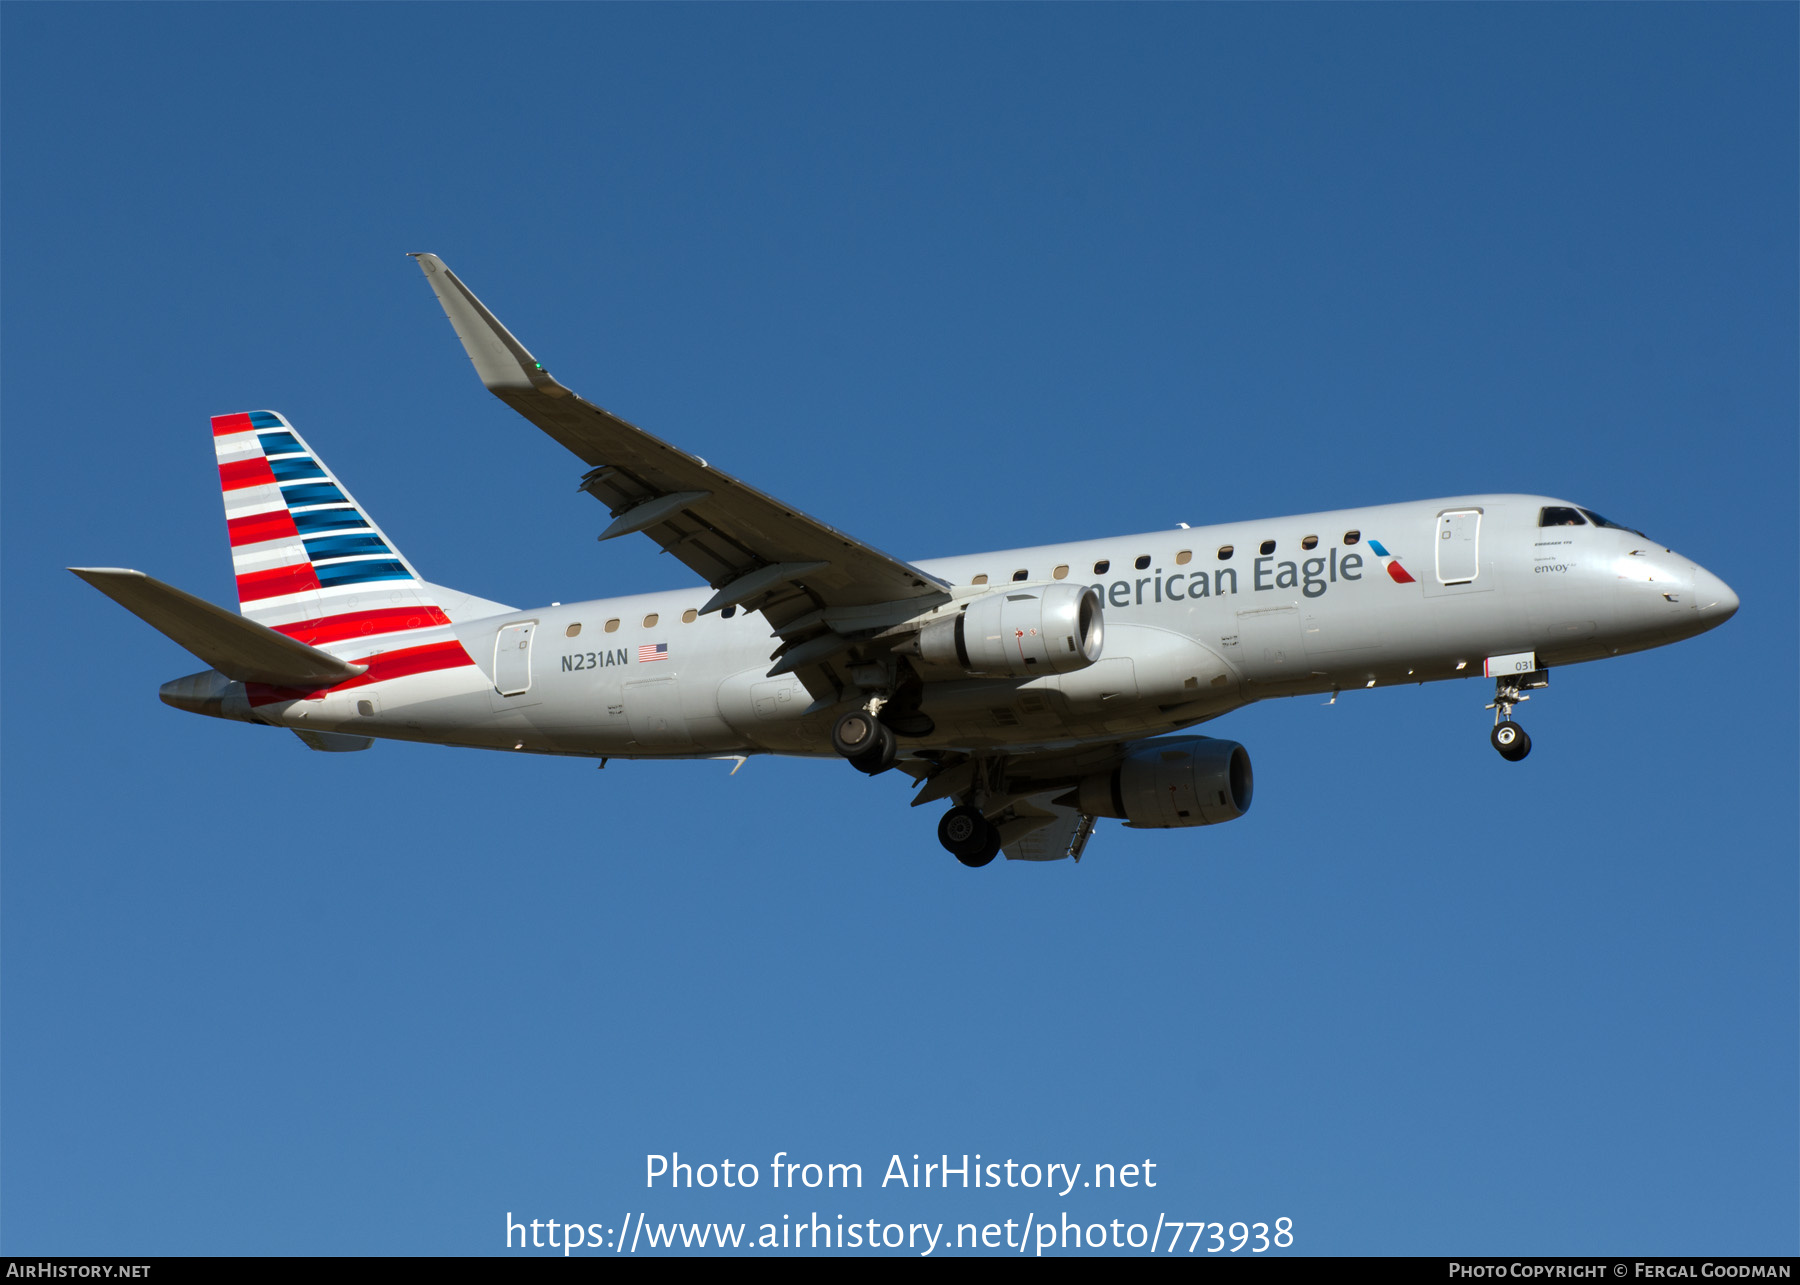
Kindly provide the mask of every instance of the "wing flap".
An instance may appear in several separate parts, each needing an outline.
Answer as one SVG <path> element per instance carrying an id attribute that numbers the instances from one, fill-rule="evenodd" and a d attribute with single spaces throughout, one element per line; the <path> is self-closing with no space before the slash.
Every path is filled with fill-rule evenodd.
<path id="1" fill-rule="evenodd" d="M 228 678 L 242 682 L 263 682 L 285 687 L 308 688 L 338 682 L 365 672 L 368 666 L 352 664 L 134 570 L 115 568 L 69 568 L 72 572 Z"/>
<path id="2" fill-rule="evenodd" d="M 1072 858 L 1078 863 L 1093 831 L 1095 818 L 1052 801 L 1054 790 L 1019 800 L 1007 810 L 1008 818 L 999 824 L 1003 851 L 1008 860 L 1051 861 Z"/>

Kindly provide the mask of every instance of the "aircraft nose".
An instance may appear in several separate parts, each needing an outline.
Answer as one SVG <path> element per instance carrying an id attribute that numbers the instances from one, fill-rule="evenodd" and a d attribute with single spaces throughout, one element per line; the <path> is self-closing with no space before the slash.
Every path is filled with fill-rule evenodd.
<path id="1" fill-rule="evenodd" d="M 1729 586 L 1709 571 L 1696 565 L 1694 571 L 1695 609 L 1704 627 L 1709 628 L 1727 621 L 1739 608 L 1739 599 Z"/>

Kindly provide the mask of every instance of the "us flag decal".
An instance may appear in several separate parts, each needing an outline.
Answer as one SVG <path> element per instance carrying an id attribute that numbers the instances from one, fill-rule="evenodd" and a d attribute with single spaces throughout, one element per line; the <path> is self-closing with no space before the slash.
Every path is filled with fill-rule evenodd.
<path id="1" fill-rule="evenodd" d="M 668 647 L 666 643 L 642 644 L 637 648 L 637 658 L 640 663 L 665 660 L 668 655 Z"/>

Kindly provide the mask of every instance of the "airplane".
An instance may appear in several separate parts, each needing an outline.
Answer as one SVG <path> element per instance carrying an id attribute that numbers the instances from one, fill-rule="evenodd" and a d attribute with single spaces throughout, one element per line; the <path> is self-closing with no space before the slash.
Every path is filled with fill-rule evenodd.
<path id="1" fill-rule="evenodd" d="M 128 568 L 69 568 L 211 667 L 161 686 L 161 700 L 180 711 L 292 730 L 313 751 L 358 751 L 381 739 L 600 759 L 746 758 L 760 753 L 842 758 L 862 773 L 903 772 L 916 786 L 913 805 L 949 801 L 937 837 L 960 862 L 1080 860 L 1100 817 L 1134 828 L 1199 827 L 1243 817 L 1254 794 L 1250 755 L 1237 741 L 1181 733 L 1260 699 L 1482 676 L 1494 680 L 1492 746 L 1516 763 L 1532 746 L 1513 709 L 1548 684 L 1548 670 L 1692 638 L 1732 617 L 1739 599 L 1717 576 L 1641 533 L 1564 498 L 1514 494 L 1469 495 L 907 562 L 814 519 L 584 400 L 559 383 L 435 254 L 413 254 L 486 388 L 582 460 L 581 488 L 609 512 L 600 541 L 642 533 L 697 574 L 704 587 L 519 610 L 426 581 L 284 416 L 264 410 L 211 419 L 239 600 L 235 613 Z"/>

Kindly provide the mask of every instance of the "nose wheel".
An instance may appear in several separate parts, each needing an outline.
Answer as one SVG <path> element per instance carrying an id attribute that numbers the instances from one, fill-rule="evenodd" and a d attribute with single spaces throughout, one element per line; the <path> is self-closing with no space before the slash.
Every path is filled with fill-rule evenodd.
<path id="1" fill-rule="evenodd" d="M 1522 674 L 1497 677 L 1494 701 L 1485 707 L 1495 711 L 1495 724 L 1490 736 L 1491 744 L 1500 755 L 1509 761 L 1516 762 L 1526 757 L 1531 750 L 1531 739 L 1522 727 L 1511 719 L 1514 705 L 1531 698 L 1524 693 L 1528 689 L 1542 689 L 1548 686 L 1548 670 L 1539 669 Z"/>
<path id="2" fill-rule="evenodd" d="M 1521 726 L 1509 719 L 1496 724 L 1491 734 L 1490 740 L 1497 752 L 1508 761 L 1520 761 L 1530 752 L 1531 744 L 1529 736 Z"/>
<path id="3" fill-rule="evenodd" d="M 966 867 L 981 867 L 991 862 L 1001 849 L 999 832 L 975 807 L 957 806 L 949 810 L 940 821 L 938 831 L 939 842 Z"/>

